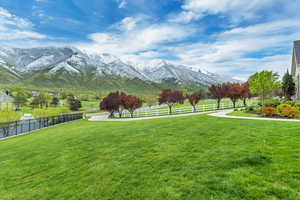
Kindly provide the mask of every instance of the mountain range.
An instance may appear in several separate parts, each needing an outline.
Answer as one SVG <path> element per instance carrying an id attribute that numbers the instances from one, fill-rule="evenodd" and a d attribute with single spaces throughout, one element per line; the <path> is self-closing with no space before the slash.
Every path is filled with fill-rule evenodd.
<path id="1" fill-rule="evenodd" d="M 133 80 L 143 82 L 147 84 L 157 85 L 166 83 L 180 85 L 178 86 L 197 84 L 206 86 L 217 83 L 236 81 L 229 77 L 207 72 L 195 71 L 186 66 L 180 65 L 176 65 L 164 60 L 158 60 L 150 61 L 145 64 L 128 62 L 110 54 L 90 54 L 73 47 L 50 47 L 28 48 L 22 48 L 0 47 L 0 82 L 11 83 L 21 83 L 34 85 L 51 86 L 56 87 L 66 85 L 81 85 L 89 82 L 88 86 L 92 87 L 96 84 L 103 84 L 104 79 L 109 82 L 110 79 L 125 79 L 128 81 Z"/>

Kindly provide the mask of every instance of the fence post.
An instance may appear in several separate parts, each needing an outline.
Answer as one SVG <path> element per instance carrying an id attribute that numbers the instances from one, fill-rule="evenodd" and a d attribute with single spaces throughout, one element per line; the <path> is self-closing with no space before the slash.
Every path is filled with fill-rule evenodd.
<path id="1" fill-rule="evenodd" d="M 15 124 L 15 132 L 17 136 L 18 133 L 18 121 L 16 121 Z"/>
<path id="2" fill-rule="evenodd" d="M 20 129 L 22 130 L 19 132 L 23 133 L 23 121 L 22 121 Z"/>

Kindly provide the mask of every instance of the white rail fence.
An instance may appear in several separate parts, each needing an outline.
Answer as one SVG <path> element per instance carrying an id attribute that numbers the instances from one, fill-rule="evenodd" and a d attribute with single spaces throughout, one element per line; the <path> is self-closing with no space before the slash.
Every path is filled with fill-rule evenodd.
<path id="1" fill-rule="evenodd" d="M 198 112 L 203 112 L 220 110 L 233 108 L 233 104 L 231 103 L 221 103 L 219 109 L 218 109 L 216 104 L 205 104 L 197 105 L 196 108 L 195 112 L 193 106 L 187 106 L 177 107 L 173 106 L 172 111 L 172 113 L 169 112 L 169 108 L 167 107 L 144 110 L 138 110 L 133 113 L 133 117 L 135 118 L 144 117 L 161 116 L 168 115 L 172 114 L 172 115 L 189 113 Z M 124 110 L 122 114 L 122 118 L 130 118 L 131 116 L 130 112 L 126 110 Z M 236 105 L 236 108 L 240 108 L 244 106 L 242 102 L 238 102 Z M 119 116 L 116 112 L 115 117 L 119 119 Z"/>

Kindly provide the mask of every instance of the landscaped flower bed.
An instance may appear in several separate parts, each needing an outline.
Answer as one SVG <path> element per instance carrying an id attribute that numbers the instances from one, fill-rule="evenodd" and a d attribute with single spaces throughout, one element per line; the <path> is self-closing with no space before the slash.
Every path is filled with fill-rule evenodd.
<path id="1" fill-rule="evenodd" d="M 245 108 L 239 111 L 240 112 L 247 114 L 251 114 L 263 117 L 282 118 L 292 118 L 290 119 L 300 118 L 300 102 L 292 101 L 281 101 L 277 99 L 266 101 L 264 105 L 259 104 L 254 106 L 248 106 Z"/>

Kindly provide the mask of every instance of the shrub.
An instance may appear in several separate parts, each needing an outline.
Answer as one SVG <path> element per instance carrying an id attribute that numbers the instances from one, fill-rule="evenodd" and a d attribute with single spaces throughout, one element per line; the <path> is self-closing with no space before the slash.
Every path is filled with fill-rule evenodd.
<path id="1" fill-rule="evenodd" d="M 298 109 L 300 112 L 300 102 L 295 102 L 294 107 Z"/>
<path id="2" fill-rule="evenodd" d="M 282 110 L 282 114 L 281 114 L 283 117 L 294 118 L 298 117 L 300 113 L 298 109 L 294 108 L 286 108 Z"/>
<path id="3" fill-rule="evenodd" d="M 276 115 L 277 111 L 276 108 L 270 107 L 263 107 L 262 110 L 262 115 L 266 117 L 271 117 L 275 115 Z"/>
<path id="4" fill-rule="evenodd" d="M 277 106 L 277 110 L 280 115 L 282 114 L 283 110 L 283 109 L 288 108 L 292 108 L 292 106 L 288 104 L 281 104 Z"/>
<path id="5" fill-rule="evenodd" d="M 269 107 L 274 107 L 275 108 L 282 103 L 280 103 L 280 100 L 276 99 L 268 99 L 270 100 L 266 100 L 263 106 L 262 104 L 261 106 Z"/>
<path id="6" fill-rule="evenodd" d="M 283 104 L 287 104 L 293 106 L 294 106 L 296 102 L 294 101 L 289 100 L 285 100 L 283 103 Z"/>
<path id="7" fill-rule="evenodd" d="M 81 101 L 77 99 L 72 95 L 70 95 L 67 97 L 67 101 L 69 105 L 69 109 L 72 111 L 78 111 L 82 106 Z"/>
<path id="8" fill-rule="evenodd" d="M 255 106 L 247 106 L 245 109 L 246 112 L 254 112 L 256 110 Z"/>

